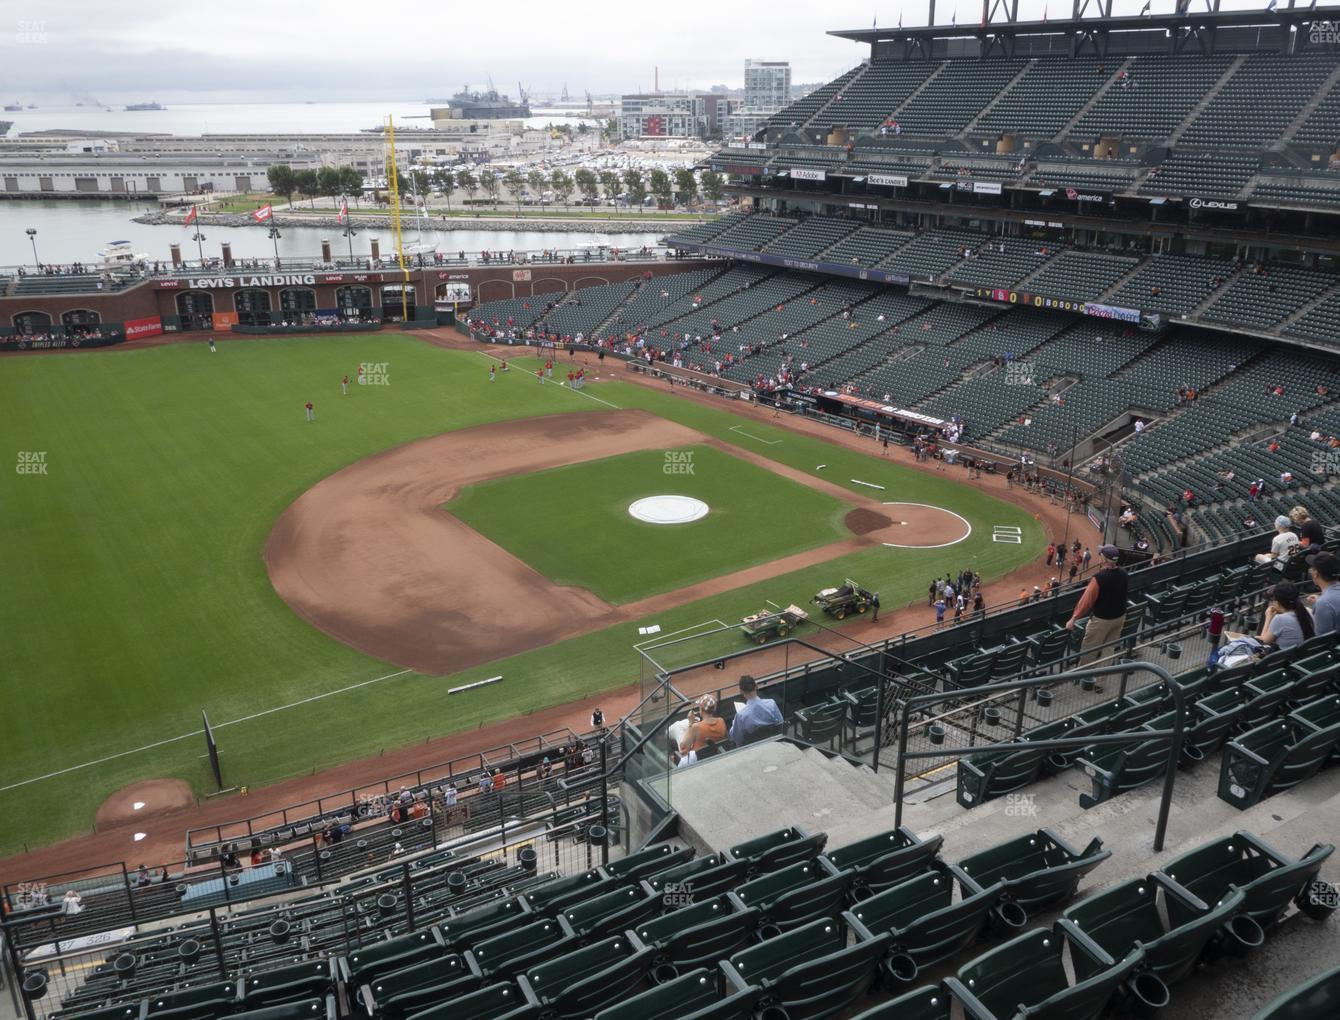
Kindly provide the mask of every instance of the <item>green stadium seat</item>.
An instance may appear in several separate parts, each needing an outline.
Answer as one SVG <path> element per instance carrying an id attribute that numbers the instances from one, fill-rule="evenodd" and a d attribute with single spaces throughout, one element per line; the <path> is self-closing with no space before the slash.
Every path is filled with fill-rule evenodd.
<path id="1" fill-rule="evenodd" d="M 328 960 L 318 960 L 287 966 L 250 975 L 245 979 L 242 992 L 242 1002 L 245 1007 L 254 1009 L 327 995 L 333 990 L 335 979 L 332 962 Z"/>
<path id="2" fill-rule="evenodd" d="M 1265 723 L 1228 742 L 1223 752 L 1218 793 L 1220 798 L 1240 809 L 1245 809 L 1272 795 L 1289 789 L 1316 774 L 1340 745 L 1340 694 L 1321 698 L 1289 714 L 1286 719 Z"/>
<path id="3" fill-rule="evenodd" d="M 634 928 L 638 924 L 661 913 L 664 901 L 661 894 L 640 884 L 583 900 L 563 911 L 562 915 L 581 939 L 597 938 Z"/>
<path id="4" fill-rule="evenodd" d="M 1106 1014 L 1120 987 L 1142 962 L 1142 951 L 1137 949 L 1115 964 L 1093 958 L 1080 943 L 1071 942 L 1069 957 L 1075 973 L 1073 984 L 1065 967 L 1066 938 L 1061 934 L 1043 928 L 1022 934 L 970 962 L 944 984 L 974 1020 L 1094 1020 Z"/>
<path id="5" fill-rule="evenodd" d="M 814 1020 L 839 1014 L 863 997 L 873 985 L 880 960 L 886 950 L 887 938 L 882 937 L 848 946 L 846 934 L 839 922 L 824 918 L 732 955 L 722 966 L 729 984 L 738 992 L 756 985 L 762 988 L 760 1007 L 764 1012 L 770 1007 L 780 1008 L 790 1020 Z"/>
<path id="6" fill-rule="evenodd" d="M 146 1003 L 142 1000 L 131 1003 L 124 1003 L 82 1012 L 76 1011 L 63 1011 L 55 1016 L 60 1020 L 140 1020 L 145 1015 L 141 1009 Z"/>
<path id="7" fill-rule="evenodd" d="M 1074 767 L 1083 772 L 1091 781 L 1091 793 L 1079 795 L 1079 805 L 1087 809 L 1152 781 L 1167 773 L 1172 737 L 1144 737 L 1136 730 L 1130 743 L 1092 745 L 1083 749 L 1076 759 Z"/>
<path id="8" fill-rule="evenodd" d="M 984 890 L 954 866 L 938 862 L 932 871 L 905 881 L 857 904 L 842 916 L 859 942 L 887 939 L 887 956 L 879 970 L 886 986 L 893 989 L 909 986 L 928 968 L 950 958 L 974 943 L 986 928 L 990 914 L 1000 901 L 997 889 Z M 1004 915 L 1020 927 L 1026 919 L 1017 911 L 1009 908 Z M 959 892 L 955 899 L 955 884 Z"/>
<path id="9" fill-rule="evenodd" d="M 733 888 L 744 880 L 749 868 L 749 860 L 736 860 L 724 855 L 708 855 L 652 875 L 645 881 L 654 890 L 679 902 L 685 898 L 694 901 L 711 898 Z"/>
<path id="10" fill-rule="evenodd" d="M 453 949 L 467 947 L 475 942 L 485 939 L 533 919 L 523 900 L 516 898 L 510 898 L 475 908 L 454 916 L 438 925 L 437 930 L 444 946 Z"/>
<path id="11" fill-rule="evenodd" d="M 1090 897 L 1065 911 L 1060 922 L 1072 942 L 1082 942 L 1093 957 L 1114 962 L 1138 946 L 1145 950 L 1141 971 L 1152 974 L 1170 987 L 1194 971 L 1211 942 L 1230 943 L 1243 949 L 1258 947 L 1265 939 L 1260 927 L 1246 917 L 1236 917 L 1245 896 L 1238 889 L 1210 907 L 1162 874 L 1134 879 Z M 1144 989 L 1135 998 L 1151 993 Z"/>
<path id="12" fill-rule="evenodd" d="M 729 955 L 752 941 L 761 919 L 760 911 L 753 909 L 743 909 L 726 895 L 694 903 L 637 926 L 634 931 L 640 942 L 656 951 L 657 966 L 670 966 L 682 972 L 710 964 Z"/>
<path id="13" fill-rule="evenodd" d="M 966 755 L 958 759 L 956 796 L 959 804 L 966 808 L 972 808 L 983 802 L 1019 790 L 1035 781 L 1041 773 L 1049 752 L 1043 749 L 1025 748 L 1016 751 L 986 752 Z M 1059 739 L 1068 735 L 1073 728 L 1071 720 L 1063 719 L 1031 729 L 1020 736 L 1022 741 Z"/>
<path id="14" fill-rule="evenodd" d="M 527 1001 L 515 985 L 510 983 L 501 983 L 488 986 L 477 991 L 412 1015 L 414 1020 L 536 1020 L 540 1014 L 539 1007 Z"/>
<path id="15" fill-rule="evenodd" d="M 1082 852 L 1071 846 L 1049 828 L 1040 830 L 997 845 L 958 862 L 959 867 L 981 888 L 996 888 L 1002 903 L 1014 903 L 1028 915 L 1073 896 L 1082 878 L 1112 854 L 1102 849 L 1102 841 L 1095 837 Z M 998 921 L 1002 915 L 998 910 L 992 918 Z"/>
<path id="16" fill-rule="evenodd" d="M 700 968 L 598 1012 L 594 1020 L 751 1020 L 760 990 L 752 987 L 726 995 L 722 992 L 720 974 L 714 969 Z"/>
<path id="17" fill-rule="evenodd" d="M 823 850 L 827 837 L 824 833 L 810 835 L 795 827 L 777 831 L 742 843 L 729 850 L 730 858 L 748 861 L 751 874 L 763 873 L 777 870 L 812 858 Z"/>
<path id="18" fill-rule="evenodd" d="M 1251 1020 L 1325 1020 L 1340 1015 L 1340 966 L 1320 974 L 1299 986 L 1284 993 L 1256 1014 Z"/>
<path id="19" fill-rule="evenodd" d="M 611 862 L 602 868 L 607 875 L 629 881 L 640 879 L 672 868 L 692 860 L 696 851 L 690 846 L 677 846 L 672 843 L 660 843 Z"/>
<path id="20" fill-rule="evenodd" d="M 850 1020 L 951 1020 L 952 998 L 939 986 L 926 986 L 906 993 L 854 1016 Z"/>
<path id="21" fill-rule="evenodd" d="M 363 984 L 383 971 L 396 969 L 421 960 L 447 952 L 435 930 L 428 928 L 367 945 L 355 950 L 342 960 L 341 968 L 345 981 L 356 985 Z"/>
<path id="22" fill-rule="evenodd" d="M 585 1020 L 600 1010 L 649 988 L 653 953 L 651 949 L 639 948 L 625 936 L 617 936 L 593 944 L 530 969 L 518 980 L 524 994 L 544 1007 L 545 1016 L 561 1020 Z"/>
<path id="23" fill-rule="evenodd" d="M 556 914 L 566 906 L 588 897 L 605 893 L 627 884 L 622 879 L 605 877 L 597 868 L 586 872 L 557 879 L 527 891 L 524 898 L 528 908 L 538 914 Z"/>
<path id="24" fill-rule="evenodd" d="M 178 1010 L 188 1007 L 200 1010 L 202 1016 L 209 1014 L 218 1016 L 232 1011 L 236 1006 L 238 999 L 236 982 L 229 981 L 197 985 L 146 999 L 146 1014 L 151 1015 L 172 1010 Z"/>
<path id="25" fill-rule="evenodd" d="M 1241 911 L 1267 930 L 1279 921 L 1291 902 L 1313 917 L 1326 917 L 1335 906 L 1335 889 L 1317 878 L 1320 868 L 1335 850 L 1332 844 L 1316 844 L 1301 859 L 1295 860 L 1266 844 L 1250 833 L 1241 830 L 1232 836 L 1217 840 L 1183 854 L 1166 864 L 1161 871 L 1206 903 L 1216 903 L 1237 887 L 1246 894 Z M 1314 881 L 1321 883 L 1318 889 L 1313 888 Z"/>
<path id="26" fill-rule="evenodd" d="M 492 979 L 518 974 L 542 962 L 577 948 L 577 937 L 560 916 L 555 919 L 541 919 L 477 943 L 472 947 L 467 958 L 482 976 Z"/>
<path id="27" fill-rule="evenodd" d="M 888 888 L 926 870 L 939 852 L 944 837 L 937 835 L 923 841 L 905 826 L 878 834 L 840 848 L 827 850 L 823 855 L 836 870 L 851 874 L 849 893 L 852 900 L 859 900 Z"/>
<path id="28" fill-rule="evenodd" d="M 737 887 L 731 894 L 745 909 L 756 908 L 760 913 L 760 927 L 767 937 L 779 931 L 786 931 L 824 917 L 836 918 L 844 906 L 849 884 L 848 875 L 831 868 L 820 857 L 760 876 Z"/>
<path id="29" fill-rule="evenodd" d="M 438 1002 L 473 990 L 479 986 L 479 980 L 461 955 L 455 953 L 413 964 L 401 969 L 384 973 L 358 991 L 359 999 L 370 1013 L 387 1017 L 402 1017 Z"/>

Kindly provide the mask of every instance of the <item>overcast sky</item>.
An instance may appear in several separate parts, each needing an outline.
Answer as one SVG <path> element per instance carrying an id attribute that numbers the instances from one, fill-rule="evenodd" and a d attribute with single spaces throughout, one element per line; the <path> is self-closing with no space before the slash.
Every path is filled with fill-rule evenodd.
<path id="1" fill-rule="evenodd" d="M 658 64 L 662 89 L 740 84 L 744 58 L 790 60 L 795 82 L 828 80 L 864 57 L 868 48 L 824 35 L 826 30 L 891 26 L 925 24 L 927 1 L 816 3 L 793 0 L 690 0 L 653 4 L 604 0 L 496 0 L 490 3 L 410 3 L 399 0 L 322 0 L 309 4 L 165 4 L 109 3 L 104 0 L 0 0 L 0 89 L 17 97 L 207 99 L 376 99 L 439 96 L 492 77 L 497 87 L 514 95 L 518 80 L 535 92 L 558 91 L 566 82 L 573 93 L 649 90 Z M 937 23 L 975 24 L 980 19 L 981 0 L 937 0 Z M 1069 12 L 1069 0 L 1020 0 L 1020 18 L 1057 17 Z M 1136 14 L 1144 0 L 1117 0 L 1117 13 Z M 1172 11 L 1174 0 L 1154 0 L 1155 12 Z M 1224 0 L 1225 9 L 1265 5 Z"/>

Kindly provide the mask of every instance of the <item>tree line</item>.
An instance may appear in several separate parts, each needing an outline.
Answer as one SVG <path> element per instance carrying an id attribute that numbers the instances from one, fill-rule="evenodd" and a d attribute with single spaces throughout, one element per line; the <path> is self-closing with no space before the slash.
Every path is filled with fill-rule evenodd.
<path id="1" fill-rule="evenodd" d="M 724 177 L 713 171 L 705 171 L 700 178 L 689 168 L 679 168 L 672 174 L 656 167 L 647 175 L 634 167 L 620 173 L 610 170 L 596 171 L 582 167 L 571 174 L 559 168 L 547 174 L 533 169 L 526 174 L 515 168 L 500 176 L 487 169 L 475 173 L 468 169 L 451 170 L 445 169 L 412 171 L 414 191 L 422 197 L 432 189 L 443 195 L 449 209 L 452 195 L 460 190 L 471 203 L 481 191 L 486 201 L 495 206 L 504 190 L 519 209 L 528 194 L 538 200 L 549 190 L 566 208 L 575 192 L 588 204 L 593 204 L 603 195 L 607 200 L 626 195 L 630 204 L 641 207 L 649 195 L 655 197 L 659 205 L 691 204 L 700 193 L 711 201 L 719 200 L 724 190 Z"/>
<path id="2" fill-rule="evenodd" d="M 311 201 L 316 197 L 330 197 L 345 196 L 352 197 L 356 204 L 363 192 L 364 180 L 363 173 L 353 166 L 323 166 L 318 169 L 295 170 L 287 164 L 275 164 L 267 169 L 267 177 L 272 193 L 284 195 L 291 205 L 295 193 Z"/>

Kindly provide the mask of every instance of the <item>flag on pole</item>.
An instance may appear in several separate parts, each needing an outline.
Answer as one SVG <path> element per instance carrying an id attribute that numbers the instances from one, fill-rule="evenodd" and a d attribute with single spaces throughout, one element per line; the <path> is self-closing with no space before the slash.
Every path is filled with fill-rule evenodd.
<path id="1" fill-rule="evenodd" d="M 1046 23 L 1048 20 L 1049 4 L 1044 4 L 1044 11 L 1042 19 L 1043 23 Z"/>
<path id="2" fill-rule="evenodd" d="M 192 205 L 183 221 L 183 226 L 188 226 L 197 220 L 198 212 L 198 206 Z"/>
<path id="3" fill-rule="evenodd" d="M 898 23 L 898 28 L 901 30 L 903 22 L 903 18 L 901 9 L 900 8 Z"/>
<path id="4" fill-rule="evenodd" d="M 1151 12 L 1151 0 L 1146 0 L 1140 12 L 1140 16 L 1148 16 Z"/>
<path id="5" fill-rule="evenodd" d="M 255 210 L 252 214 L 253 218 L 259 223 L 263 223 L 268 221 L 272 218 L 273 212 L 271 204 L 267 204 Z"/>
<path id="6" fill-rule="evenodd" d="M 877 29 L 877 14 L 872 17 L 872 30 Z"/>
<path id="7" fill-rule="evenodd" d="M 1266 6 L 1265 11 L 1270 12 L 1275 10 L 1277 5 L 1277 0 L 1269 0 Z"/>
<path id="8" fill-rule="evenodd" d="M 348 224 L 349 214 L 347 200 L 343 200 L 338 215 L 338 222 L 341 224 Z"/>

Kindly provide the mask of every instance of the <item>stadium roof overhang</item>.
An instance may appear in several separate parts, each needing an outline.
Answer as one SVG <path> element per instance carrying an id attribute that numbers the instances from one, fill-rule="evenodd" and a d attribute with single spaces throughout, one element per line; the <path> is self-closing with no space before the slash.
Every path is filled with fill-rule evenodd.
<path id="1" fill-rule="evenodd" d="M 1312 7 L 1279 7 L 1274 10 L 1238 10 L 1104 17 L 1022 21 L 986 19 L 971 25 L 946 25 L 838 30 L 830 30 L 827 34 L 861 43 L 902 42 L 923 44 L 931 40 L 997 37 L 1003 35 L 1035 35 L 1084 34 L 1100 31 L 1112 32 L 1162 30 L 1171 33 L 1193 29 L 1240 27 L 1287 27 L 1340 19 L 1340 5 L 1319 5 Z"/>

